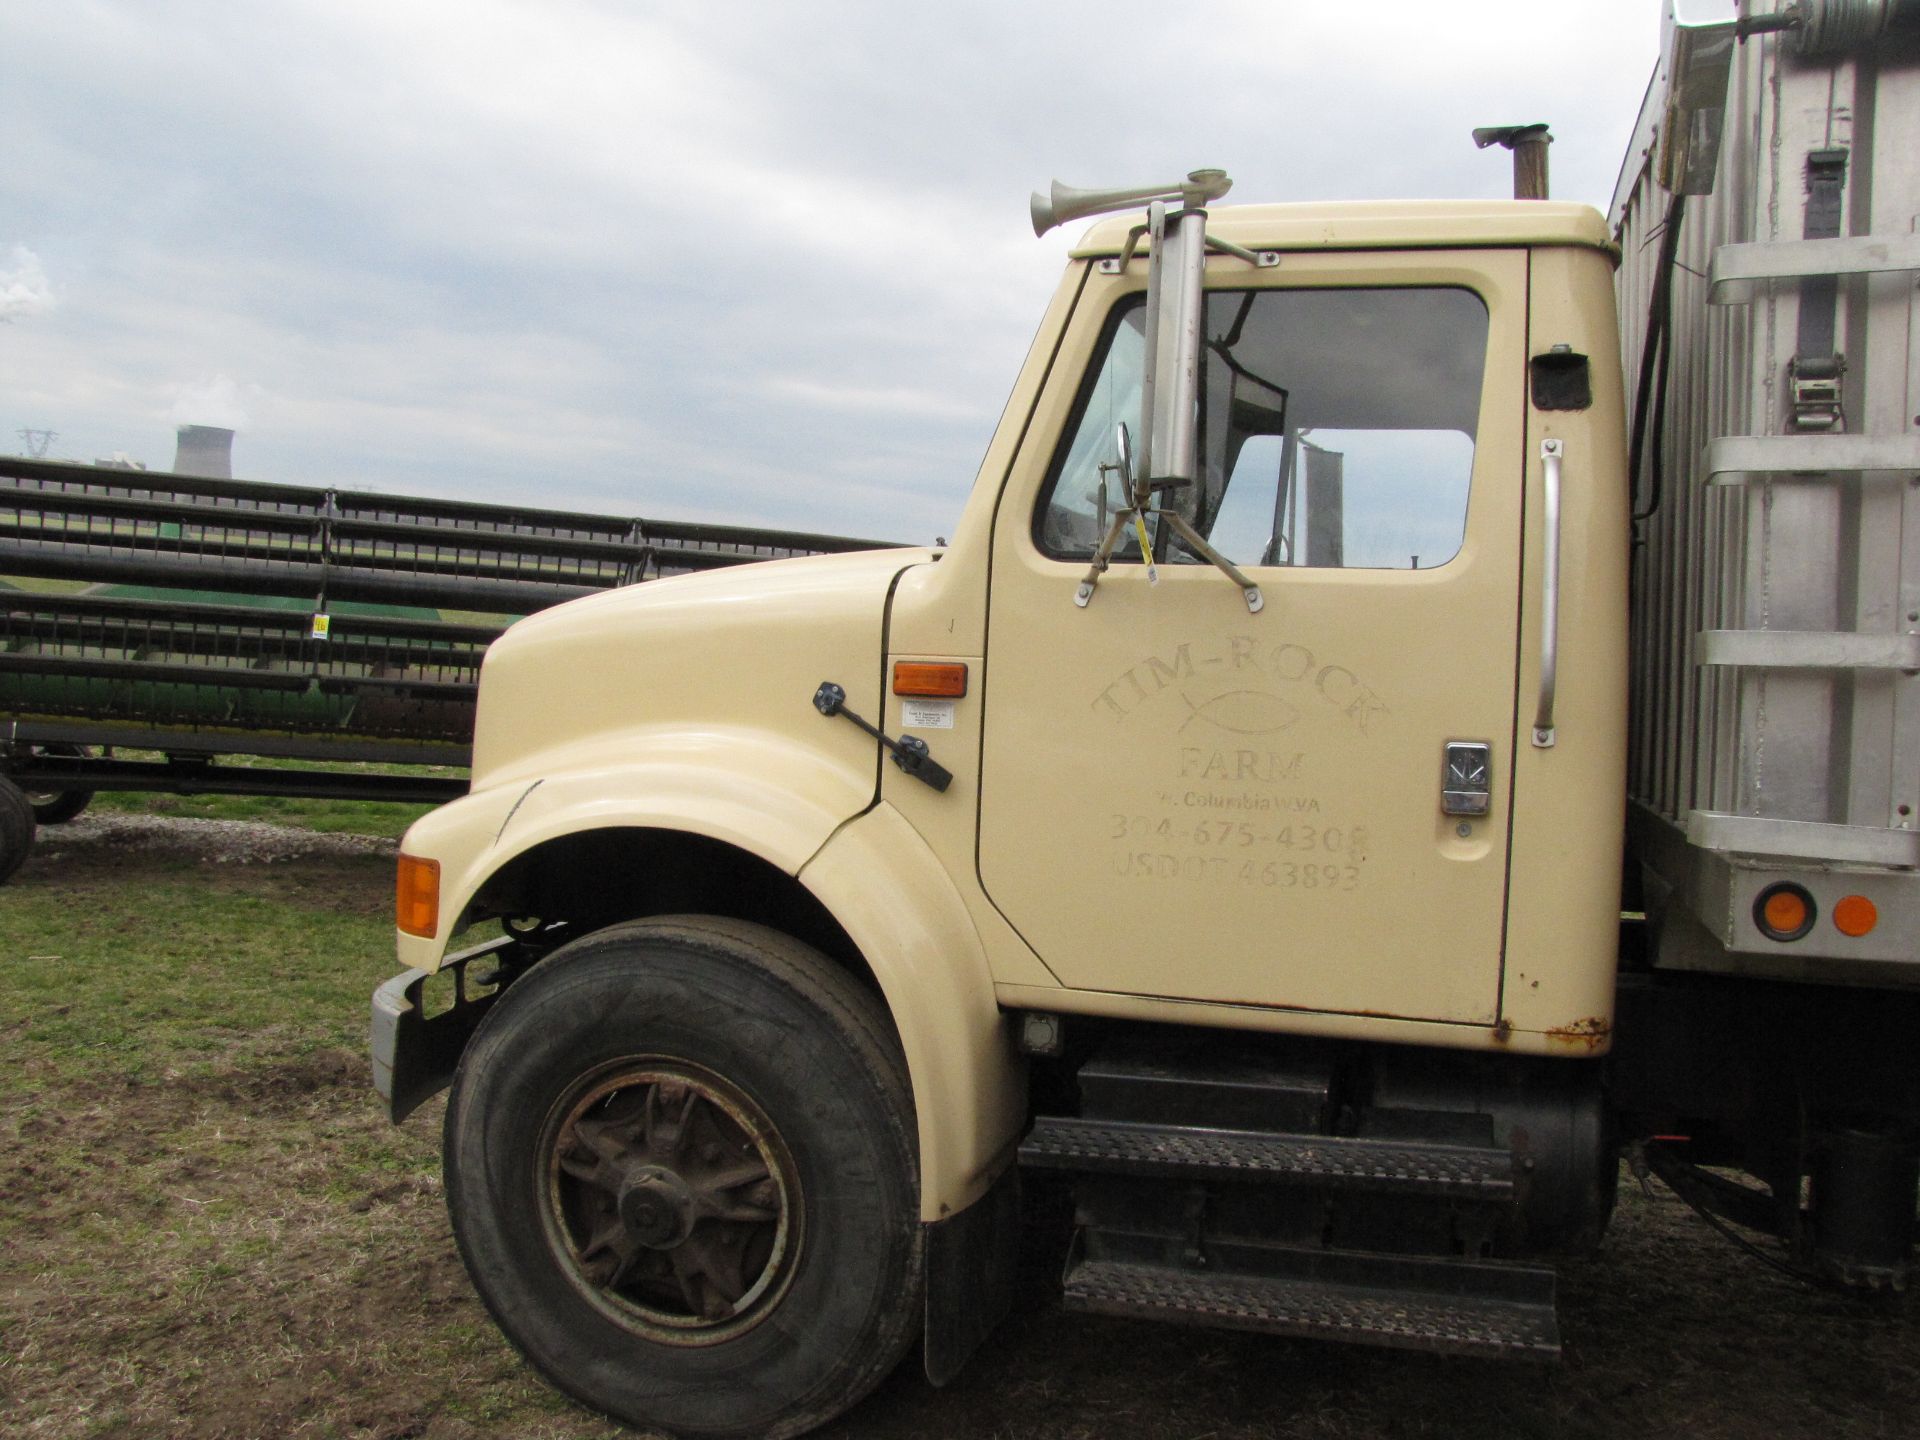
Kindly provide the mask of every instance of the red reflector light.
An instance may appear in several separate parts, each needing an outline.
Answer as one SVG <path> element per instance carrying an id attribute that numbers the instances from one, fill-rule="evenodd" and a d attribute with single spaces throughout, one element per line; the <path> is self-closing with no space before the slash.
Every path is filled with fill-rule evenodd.
<path id="1" fill-rule="evenodd" d="M 893 694 L 900 696 L 939 698 L 961 698 L 967 694 L 967 666 L 962 662 L 895 662 L 893 673 Z"/>
<path id="2" fill-rule="evenodd" d="M 434 860 L 403 854 L 399 857 L 396 886 L 396 924 L 402 932 L 422 938 L 434 938 L 437 929 L 440 874 L 439 863 Z"/>

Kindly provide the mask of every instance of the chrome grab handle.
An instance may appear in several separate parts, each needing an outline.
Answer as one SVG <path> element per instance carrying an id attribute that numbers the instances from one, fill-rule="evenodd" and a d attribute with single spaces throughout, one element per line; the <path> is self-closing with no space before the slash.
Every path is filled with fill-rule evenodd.
<path id="1" fill-rule="evenodd" d="M 1552 748 L 1556 742 L 1554 711 L 1557 674 L 1557 628 L 1559 593 L 1560 503 L 1563 442 L 1557 439 L 1542 440 L 1540 450 L 1544 471 L 1544 533 L 1542 644 L 1539 697 L 1532 733 L 1532 744 L 1537 748 Z"/>

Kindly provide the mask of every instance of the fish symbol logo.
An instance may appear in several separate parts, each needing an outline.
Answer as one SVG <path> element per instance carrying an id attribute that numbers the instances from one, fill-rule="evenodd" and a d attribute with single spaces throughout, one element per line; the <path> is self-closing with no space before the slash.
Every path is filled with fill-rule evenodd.
<path id="1" fill-rule="evenodd" d="M 1252 736 L 1277 732 L 1291 727 L 1300 718 L 1297 709 L 1280 696 L 1264 691 L 1244 689 L 1220 693 L 1196 705 L 1191 697 L 1182 692 L 1181 697 L 1190 713 L 1175 732 L 1183 734 L 1197 719 L 1232 734 Z"/>

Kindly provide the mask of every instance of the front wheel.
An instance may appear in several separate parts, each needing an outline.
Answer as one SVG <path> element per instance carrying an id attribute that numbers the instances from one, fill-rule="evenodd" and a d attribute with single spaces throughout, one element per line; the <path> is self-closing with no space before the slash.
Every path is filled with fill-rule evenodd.
<path id="1" fill-rule="evenodd" d="M 899 1360 L 917 1331 L 922 1292 L 915 1133 L 904 1063 L 878 1003 L 850 977 L 813 950 L 767 928 L 707 916 L 620 925 L 561 948 L 515 983 L 492 1010 L 462 1060 L 446 1115 L 445 1164 L 449 1210 L 467 1269 L 503 1331 L 561 1389 L 623 1420 L 689 1436 L 795 1436 L 860 1400 Z"/>
<path id="2" fill-rule="evenodd" d="M 0 882 L 4 882 L 24 863 L 33 845 L 37 828 L 33 809 L 26 794 L 6 776 L 0 774 Z"/>

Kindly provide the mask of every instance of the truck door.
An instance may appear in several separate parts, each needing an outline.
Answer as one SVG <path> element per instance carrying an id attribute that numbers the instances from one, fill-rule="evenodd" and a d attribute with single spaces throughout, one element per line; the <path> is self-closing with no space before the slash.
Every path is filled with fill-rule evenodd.
<path id="1" fill-rule="evenodd" d="M 1151 534 L 1151 567 L 1131 540 L 1082 608 L 1075 597 L 1115 501 L 1116 424 L 1137 428 L 1144 306 L 1138 276 L 1091 276 L 995 519 L 988 635 L 978 867 L 987 895 L 1065 986 L 1089 991 L 1486 1024 L 1497 1015 L 1502 957 L 1522 533 L 1526 258 L 1522 251 L 1288 255 L 1272 270 L 1222 258 L 1209 265 L 1200 410 L 1202 479 L 1165 497 L 1261 586 L 1257 614 L 1222 572 L 1180 548 L 1169 525 Z"/>

